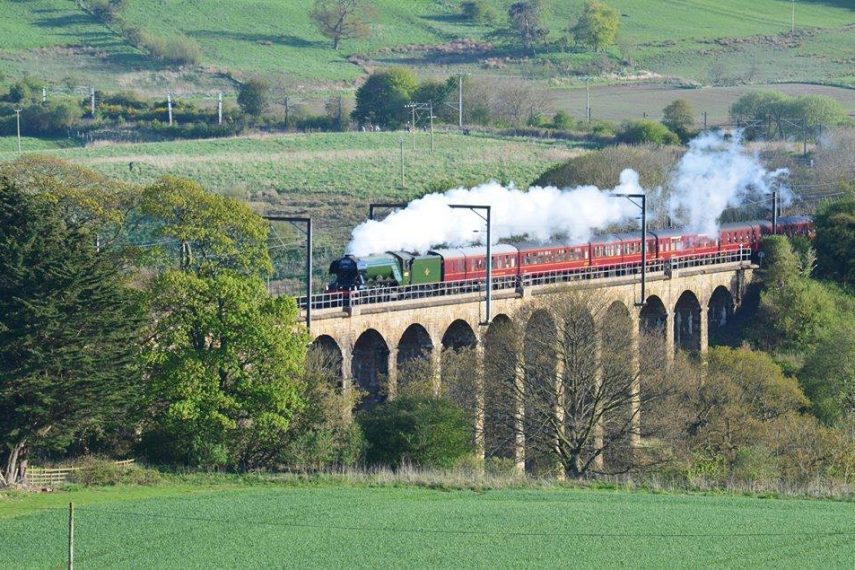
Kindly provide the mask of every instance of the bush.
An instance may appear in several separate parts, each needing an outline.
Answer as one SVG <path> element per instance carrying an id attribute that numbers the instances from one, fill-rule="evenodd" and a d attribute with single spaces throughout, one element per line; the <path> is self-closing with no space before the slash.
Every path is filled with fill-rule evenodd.
<path id="1" fill-rule="evenodd" d="M 384 71 L 371 74 L 366 81 L 356 92 L 356 107 L 353 113 L 353 118 L 360 124 L 370 123 L 395 128 L 407 122 L 410 116 L 409 110 L 405 108 L 405 104 L 409 103 L 418 86 L 416 78 L 412 71 L 404 68 L 396 67 Z"/>
<path id="2" fill-rule="evenodd" d="M 678 148 L 663 148 L 652 146 L 633 146 L 621 145 L 608 147 L 599 151 L 587 153 L 571 159 L 547 171 L 534 182 L 535 185 L 544 186 L 551 185 L 561 188 L 589 184 L 604 188 L 612 187 L 618 183 L 621 171 L 626 168 L 632 168 L 640 174 L 640 182 L 646 189 L 666 185 L 669 176 L 680 156 Z"/>
<path id="3" fill-rule="evenodd" d="M 855 231 L 855 197 L 829 203 L 821 207 L 815 216 L 816 238 L 814 244 L 816 249 L 819 272 L 825 276 L 839 281 L 844 284 L 855 283 Z"/>
<path id="4" fill-rule="evenodd" d="M 113 460 L 97 457 L 86 457 L 78 465 L 80 469 L 69 474 L 67 481 L 85 486 L 106 486 L 122 484 L 145 485 L 156 484 L 162 480 L 162 476 L 159 471 L 137 465 L 118 465 Z"/>
<path id="5" fill-rule="evenodd" d="M 663 109 L 663 117 L 662 124 L 675 133 L 684 140 L 688 138 L 694 126 L 694 111 L 690 103 L 684 99 L 677 99 Z"/>
<path id="6" fill-rule="evenodd" d="M 28 103 L 40 100 L 41 90 L 44 84 L 33 79 L 29 78 L 25 78 L 10 86 L 7 95 L 2 99 L 12 103 Z"/>
<path id="7" fill-rule="evenodd" d="M 82 110 L 79 106 L 65 102 L 50 102 L 46 105 L 38 104 L 33 104 L 24 108 L 21 114 L 21 130 L 23 135 L 32 136 L 63 136 L 67 134 L 67 129 L 82 117 Z M 14 136 L 17 131 L 16 117 L 14 112 L 7 114 L 3 111 L 0 111 L 5 115 L 0 118 L 0 135 Z"/>
<path id="8" fill-rule="evenodd" d="M 410 464 L 421 467 L 437 467 L 450 468 L 461 458 L 472 451 L 471 418 L 458 406 L 446 400 L 414 396 L 403 396 L 395 400 L 378 405 L 371 410 L 360 413 L 357 417 L 367 441 L 366 462 L 371 465 L 384 465 L 396 468 L 404 464 Z"/>
<path id="9" fill-rule="evenodd" d="M 628 144 L 637 144 L 650 143 L 664 145 L 673 145 L 680 144 L 680 137 L 662 124 L 651 120 L 637 120 L 635 121 L 628 121 L 622 124 L 618 137 L 619 141 Z"/>
<path id="10" fill-rule="evenodd" d="M 564 130 L 570 130 L 575 126 L 575 122 L 573 118 L 567 112 L 563 111 L 559 111 L 553 116 L 552 125 L 555 129 Z"/>
<path id="11" fill-rule="evenodd" d="M 469 0 L 461 3 L 461 13 L 463 18 L 473 23 L 488 25 L 494 24 L 497 18 L 497 14 L 489 4 L 484 0 Z"/>
<path id="12" fill-rule="evenodd" d="M 199 45 L 193 40 L 185 36 L 176 36 L 168 38 L 163 38 L 144 31 L 139 33 L 140 46 L 156 58 L 171 63 L 182 65 L 198 64 L 201 60 L 202 53 Z"/>

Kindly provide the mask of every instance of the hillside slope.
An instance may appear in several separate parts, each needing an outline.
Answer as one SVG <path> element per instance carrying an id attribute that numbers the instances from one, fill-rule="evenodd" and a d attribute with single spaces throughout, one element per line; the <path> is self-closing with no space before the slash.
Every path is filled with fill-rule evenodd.
<path id="1" fill-rule="evenodd" d="M 551 77 L 576 73 L 592 60 L 592 54 L 542 54 L 531 64 L 517 60 L 527 55 L 499 46 L 487 27 L 470 25 L 457 17 L 459 2 L 447 0 L 372 0 L 377 12 L 371 39 L 344 42 L 339 53 L 314 29 L 308 14 L 311 3 L 307 0 L 188 0 L 184 1 L 138 0 L 128 2 L 123 17 L 130 23 L 166 36 L 181 33 L 199 42 L 203 52 L 203 65 L 178 71 L 154 60 L 126 43 L 122 37 L 81 10 L 73 0 L 4 1 L 0 25 L 0 82 L 7 84 L 27 73 L 55 85 L 95 85 L 106 88 L 162 89 L 166 87 L 204 90 L 229 84 L 227 75 L 265 74 L 287 89 L 325 90 L 351 87 L 365 70 L 353 61 L 363 62 L 420 64 L 444 73 L 459 65 L 470 71 L 514 74 L 525 72 L 527 77 Z M 610 0 L 622 13 L 619 43 L 608 52 L 614 62 L 631 60 L 633 71 L 642 69 L 701 83 L 733 76 L 756 82 L 784 80 L 813 81 L 855 85 L 855 4 L 846 0 L 802 0 L 796 4 L 796 22 L 799 34 L 792 38 L 778 35 L 790 31 L 791 3 L 785 0 L 666 0 Z M 552 40 L 557 40 L 580 11 L 583 0 L 552 2 L 547 18 Z M 492 44 L 480 52 L 449 54 L 403 46 L 445 44 L 460 37 Z M 485 61 L 511 57 L 511 64 L 486 68 Z M 501 18 L 509 2 L 491 0 Z"/>

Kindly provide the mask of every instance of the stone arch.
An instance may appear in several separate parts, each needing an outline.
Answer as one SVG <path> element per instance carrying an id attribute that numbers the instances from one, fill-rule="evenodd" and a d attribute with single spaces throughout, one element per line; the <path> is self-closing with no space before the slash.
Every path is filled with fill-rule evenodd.
<path id="1" fill-rule="evenodd" d="M 641 333 L 660 337 L 664 340 L 666 336 L 666 332 L 668 312 L 661 298 L 655 295 L 651 295 L 647 299 L 640 312 L 639 325 Z"/>
<path id="2" fill-rule="evenodd" d="M 396 363 L 398 374 L 397 380 L 400 389 L 405 389 L 410 385 L 417 383 L 421 386 L 433 386 L 434 374 L 430 357 L 435 348 L 429 333 L 420 323 L 413 323 L 404 331 L 398 342 Z"/>
<path id="3" fill-rule="evenodd" d="M 514 458 L 515 437 L 515 414 L 517 410 L 517 397 L 514 386 L 519 356 L 519 344 L 516 328 L 511 318 L 503 313 L 495 316 L 484 334 L 484 436 L 486 457 Z"/>
<path id="4" fill-rule="evenodd" d="M 525 453 L 525 469 L 536 473 L 550 471 L 555 467 L 546 427 L 552 424 L 551 416 L 554 412 L 548 404 L 550 394 L 555 392 L 556 372 L 559 361 L 555 344 L 558 342 L 558 325 L 555 318 L 548 310 L 536 309 L 529 315 L 522 333 L 522 350 L 524 366 L 523 370 L 526 395 L 524 410 L 527 426 L 545 426 L 539 433 L 526 432 Z"/>
<path id="5" fill-rule="evenodd" d="M 686 290 L 679 297 L 674 308 L 674 336 L 675 348 L 697 353 L 701 348 L 701 306 L 697 296 L 692 290 Z"/>
<path id="6" fill-rule="evenodd" d="M 729 288 L 724 286 L 720 286 L 715 289 L 710 297 L 707 307 L 708 309 L 708 325 L 709 345 L 715 345 L 720 344 L 725 340 L 727 326 L 733 318 L 735 307 L 734 299 Z"/>
<path id="7" fill-rule="evenodd" d="M 307 359 L 307 366 L 316 366 L 335 379 L 340 389 L 342 386 L 344 377 L 343 362 L 343 353 L 339 345 L 335 339 L 328 335 L 320 335 L 312 342 Z"/>
<path id="8" fill-rule="evenodd" d="M 441 342 L 443 348 L 440 359 L 441 376 L 440 389 L 453 401 L 473 414 L 477 412 L 479 403 L 478 392 L 480 381 L 479 377 L 481 364 L 478 357 L 478 337 L 470 324 L 464 320 L 459 319 L 452 322 L 446 329 Z"/>
<path id="9" fill-rule="evenodd" d="M 362 408 L 384 401 L 387 395 L 384 384 L 388 376 L 389 346 L 381 334 L 376 329 L 368 329 L 360 335 L 353 347 L 352 364 L 352 377 L 357 386 L 366 393 L 361 404 Z"/>
<path id="10" fill-rule="evenodd" d="M 639 314 L 639 354 L 642 373 L 650 373 L 657 369 L 668 357 L 668 330 L 668 311 L 660 297 L 651 294 L 647 299 Z"/>

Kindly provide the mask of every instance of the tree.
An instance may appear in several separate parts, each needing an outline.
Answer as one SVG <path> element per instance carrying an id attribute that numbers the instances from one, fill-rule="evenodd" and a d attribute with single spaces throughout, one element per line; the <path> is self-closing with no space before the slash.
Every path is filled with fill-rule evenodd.
<path id="1" fill-rule="evenodd" d="M 366 81 L 356 92 L 356 106 L 353 112 L 353 118 L 360 123 L 367 123 L 384 125 L 390 128 L 396 128 L 408 121 L 409 113 L 405 106 L 410 101 L 418 85 L 414 74 L 406 68 L 395 67 L 384 71 L 371 74 Z"/>
<path id="2" fill-rule="evenodd" d="M 816 238 L 814 242 L 817 254 L 818 267 L 821 273 L 837 280 L 844 284 L 855 282 L 855 219 L 855 197 L 830 203 L 821 207 L 814 219 L 816 231 Z"/>
<path id="3" fill-rule="evenodd" d="M 293 298 L 270 298 L 261 276 L 272 270 L 266 247 L 268 226 L 246 206 L 234 200 L 205 192 L 199 185 L 188 180 L 166 177 L 144 191 L 141 213 L 158 227 L 157 235 L 179 244 L 164 251 L 165 256 L 179 258 L 146 286 L 152 302 L 154 328 L 146 355 L 148 379 L 146 392 L 150 421 L 146 427 L 146 448 L 153 459 L 175 463 L 212 467 L 221 466 L 249 469 L 268 464 L 278 455 L 294 414 L 303 404 L 299 387 L 307 337 L 298 321 L 299 313 Z"/>
<path id="4" fill-rule="evenodd" d="M 492 7 L 484 0 L 469 0 L 461 3 L 461 15 L 467 20 L 473 23 L 487 25 L 493 25 L 498 17 Z"/>
<path id="5" fill-rule="evenodd" d="M 0 183 L 0 434 L 2 466 L 0 485 L 17 483 L 25 478 L 27 453 L 34 449 L 63 449 L 86 426 L 96 426 L 123 418 L 138 400 L 137 357 L 145 311 L 141 295 L 127 286 L 120 252 L 108 247 L 96 247 L 96 235 L 92 227 L 64 217 L 63 205 L 53 195 L 24 191 L 5 180 Z"/>
<path id="6" fill-rule="evenodd" d="M 566 111 L 560 110 L 554 116 L 552 122 L 553 128 L 561 130 L 567 130 L 571 129 L 575 126 L 575 122 L 573 118 Z"/>
<path id="7" fill-rule="evenodd" d="M 584 10 L 578 21 L 570 30 L 573 35 L 576 45 L 588 46 L 595 51 L 601 51 L 615 42 L 620 26 L 620 15 L 618 10 L 604 3 L 590 0 L 585 3 Z"/>
<path id="8" fill-rule="evenodd" d="M 367 38 L 370 34 L 370 27 L 368 21 L 373 13 L 364 0 L 316 0 L 309 15 L 320 33 L 331 40 L 333 49 L 338 51 L 341 40 L 357 38 Z"/>
<path id="9" fill-rule="evenodd" d="M 527 461 L 543 470 L 573 477 L 583 477 L 593 472 L 602 472 L 603 458 L 608 458 L 607 472 L 625 472 L 635 461 L 628 442 L 638 435 L 637 412 L 662 394 L 652 381 L 639 391 L 640 370 L 633 357 L 631 322 L 630 318 L 590 295 L 575 289 L 549 295 L 516 315 L 514 321 L 525 325 L 503 327 L 490 340 L 488 365 L 484 377 L 489 422 L 513 426 L 514 421 L 521 421 L 525 432 Z M 517 403 L 524 401 L 524 415 L 517 416 Z M 642 342 L 645 348 L 649 339 L 645 337 Z M 492 393 L 500 395 L 490 401 Z"/>
<path id="10" fill-rule="evenodd" d="M 257 117 L 261 115 L 267 107 L 270 87 L 268 82 L 261 78 L 254 77 L 241 84 L 238 96 L 237 101 L 243 112 L 252 116 Z"/>
<path id="11" fill-rule="evenodd" d="M 845 121 L 845 113 L 841 105 L 836 100 L 823 96 L 791 96 L 775 91 L 762 90 L 752 92 L 742 96 L 731 106 L 730 113 L 734 120 L 745 122 L 750 121 L 754 123 L 747 131 L 747 136 L 751 138 L 764 134 L 767 136 L 784 138 L 796 134 L 801 135 L 802 122 L 809 127 L 820 125 L 831 126 L 840 124 Z"/>
<path id="12" fill-rule="evenodd" d="M 510 27 L 512 33 L 516 35 L 526 49 L 534 50 L 534 46 L 545 38 L 549 32 L 548 28 L 543 25 L 542 20 L 544 8 L 541 0 L 527 0 L 515 2 L 508 8 L 508 19 Z"/>
<path id="13" fill-rule="evenodd" d="M 677 99 L 663 109 L 663 115 L 662 124 L 675 133 L 682 139 L 686 140 L 694 126 L 694 111 L 690 103 L 684 99 Z"/>
<path id="14" fill-rule="evenodd" d="M 812 404 L 812 412 L 826 425 L 841 425 L 855 418 L 855 324 L 850 320 L 831 330 L 824 336 L 815 349 L 808 357 L 799 377 Z"/>

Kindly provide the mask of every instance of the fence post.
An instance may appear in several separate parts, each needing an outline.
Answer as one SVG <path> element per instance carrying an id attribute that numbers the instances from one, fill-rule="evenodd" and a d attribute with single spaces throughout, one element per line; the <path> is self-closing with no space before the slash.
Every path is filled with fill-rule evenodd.
<path id="1" fill-rule="evenodd" d="M 73 570 L 74 564 L 74 506 L 72 501 L 69 504 L 68 533 L 68 570 Z"/>

